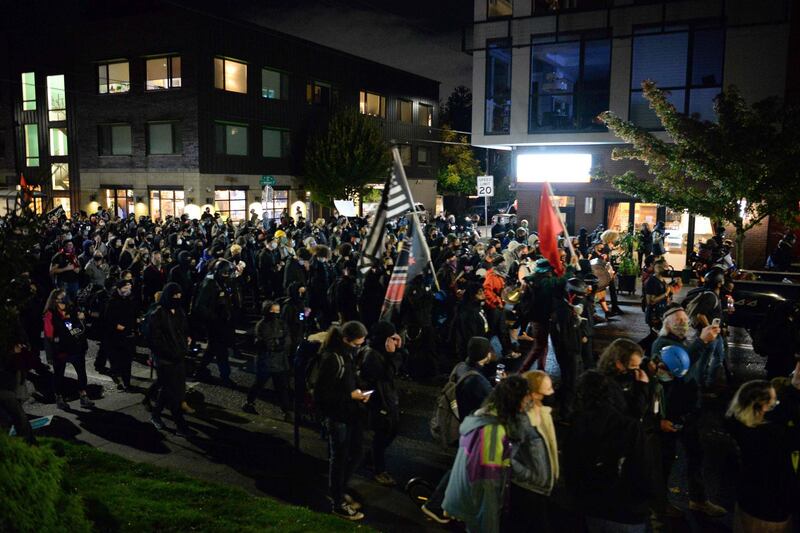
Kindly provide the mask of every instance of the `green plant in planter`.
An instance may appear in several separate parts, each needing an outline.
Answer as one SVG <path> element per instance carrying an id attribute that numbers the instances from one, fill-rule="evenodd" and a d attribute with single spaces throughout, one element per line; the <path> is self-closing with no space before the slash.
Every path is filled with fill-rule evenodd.
<path id="1" fill-rule="evenodd" d="M 636 263 L 631 255 L 626 254 L 622 256 L 617 269 L 617 274 L 620 276 L 638 276 L 639 272 L 639 268 L 637 263 Z"/>

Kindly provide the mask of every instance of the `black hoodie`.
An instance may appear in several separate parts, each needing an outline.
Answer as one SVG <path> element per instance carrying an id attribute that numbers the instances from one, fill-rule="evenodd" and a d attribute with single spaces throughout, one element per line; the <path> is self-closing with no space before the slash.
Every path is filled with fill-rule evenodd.
<path id="1" fill-rule="evenodd" d="M 177 283 L 167 283 L 163 290 L 157 307 L 150 319 L 150 342 L 156 362 L 160 365 L 169 365 L 182 364 L 188 353 L 188 323 L 180 302 L 173 302 L 174 297 L 178 292 L 184 298 L 181 288 Z"/>

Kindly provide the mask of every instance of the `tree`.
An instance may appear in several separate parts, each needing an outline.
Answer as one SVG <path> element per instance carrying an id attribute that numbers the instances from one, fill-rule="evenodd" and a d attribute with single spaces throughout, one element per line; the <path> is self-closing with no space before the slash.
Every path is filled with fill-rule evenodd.
<path id="1" fill-rule="evenodd" d="M 438 178 L 439 192 L 466 195 L 476 194 L 476 177 L 480 172 L 480 166 L 466 136 L 458 134 L 445 124 L 442 128 L 442 142 L 459 144 L 442 144 Z"/>
<path id="2" fill-rule="evenodd" d="M 611 177 L 602 172 L 595 172 L 597 176 L 610 180 L 616 189 L 646 201 L 708 217 L 715 221 L 730 224 L 736 229 L 736 260 L 742 265 L 744 234 L 770 215 L 789 225 L 797 225 L 798 202 L 800 197 L 800 112 L 773 98 L 748 105 L 735 87 L 729 87 L 716 97 L 714 107 L 718 121 L 712 122 L 679 113 L 667 98 L 667 94 L 649 80 L 642 83 L 644 94 L 671 140 L 664 140 L 609 111 L 598 116 L 615 135 L 631 146 L 613 149 L 612 160 L 626 159 L 643 161 L 647 167 L 648 176 L 642 176 L 633 171 Z"/>
<path id="3" fill-rule="evenodd" d="M 460 85 L 449 95 L 447 101 L 441 104 L 441 124 L 448 124 L 453 130 L 464 132 L 471 132 L 472 109 L 472 93 L 466 86 Z"/>
<path id="4" fill-rule="evenodd" d="M 334 199 L 350 199 L 364 192 L 367 184 L 382 181 L 388 174 L 391 163 L 391 154 L 376 120 L 361 114 L 349 107 L 335 113 L 328 123 L 326 128 L 310 139 L 306 152 L 304 164 L 306 188 L 310 190 L 315 201 L 330 206 Z"/>

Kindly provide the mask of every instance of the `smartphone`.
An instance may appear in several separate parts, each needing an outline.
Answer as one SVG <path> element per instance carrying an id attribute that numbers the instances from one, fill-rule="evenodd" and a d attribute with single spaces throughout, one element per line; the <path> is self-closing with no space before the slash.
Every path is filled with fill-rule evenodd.
<path id="1" fill-rule="evenodd" d="M 372 393 L 373 395 L 374 390 L 368 390 L 366 391 L 362 391 L 362 395 L 369 397 Z"/>
<path id="2" fill-rule="evenodd" d="M 721 319 L 719 318 L 714 318 L 712 321 L 711 325 L 717 327 L 719 327 L 721 322 Z"/>
<path id="3" fill-rule="evenodd" d="M 298 316 L 300 321 L 304 321 L 305 319 L 305 313 L 300 311 Z"/>

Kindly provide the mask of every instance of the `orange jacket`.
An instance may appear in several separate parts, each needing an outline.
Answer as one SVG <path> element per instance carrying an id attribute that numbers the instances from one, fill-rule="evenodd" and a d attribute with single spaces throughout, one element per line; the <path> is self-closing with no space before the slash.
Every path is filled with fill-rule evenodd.
<path id="1" fill-rule="evenodd" d="M 483 285 L 485 294 L 485 301 L 487 308 L 494 309 L 502 308 L 504 306 L 501 296 L 505 283 L 504 278 L 503 278 L 495 273 L 494 269 L 490 269 L 487 274 Z"/>

